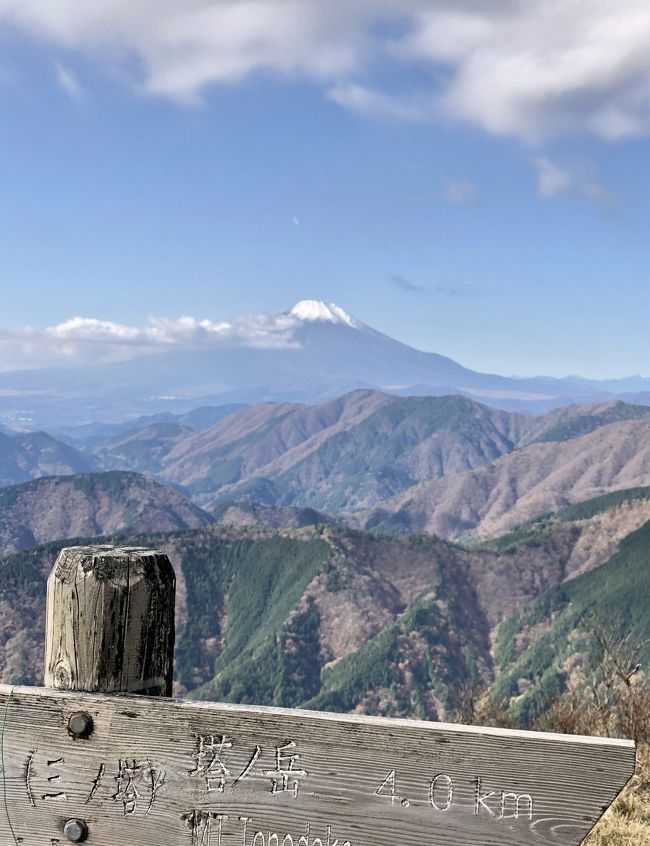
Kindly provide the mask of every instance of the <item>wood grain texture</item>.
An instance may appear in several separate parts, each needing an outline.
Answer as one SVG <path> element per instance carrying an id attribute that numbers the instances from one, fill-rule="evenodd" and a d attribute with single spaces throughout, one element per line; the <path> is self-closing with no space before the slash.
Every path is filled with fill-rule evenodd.
<path id="1" fill-rule="evenodd" d="M 55 688 L 96 692 L 130 692 L 139 694 L 169 696 L 172 689 L 173 663 L 175 574 L 167 556 L 154 550 L 106 546 L 65 547 L 59 555 L 48 580 L 47 592 L 45 667 L 45 684 Z"/>
<path id="2" fill-rule="evenodd" d="M 71 816 L 87 821 L 90 846 L 384 846 L 577 846 L 634 772 L 635 752 L 630 742 L 289 710 L 1 686 L 0 717 L 4 719 L 1 795 L 6 795 L 7 814 L 0 806 L 0 843 L 45 846 L 66 843 L 63 827 Z M 95 728 L 89 739 L 75 739 L 66 731 L 69 715 L 80 710 L 91 714 Z"/>

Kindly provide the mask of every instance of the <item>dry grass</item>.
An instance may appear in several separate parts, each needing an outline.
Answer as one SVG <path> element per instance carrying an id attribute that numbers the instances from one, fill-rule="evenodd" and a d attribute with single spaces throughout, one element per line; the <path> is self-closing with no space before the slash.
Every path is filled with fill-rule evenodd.
<path id="1" fill-rule="evenodd" d="M 650 745 L 641 745 L 638 750 L 636 774 L 628 786 L 584 842 L 582 846 L 650 846 Z"/>

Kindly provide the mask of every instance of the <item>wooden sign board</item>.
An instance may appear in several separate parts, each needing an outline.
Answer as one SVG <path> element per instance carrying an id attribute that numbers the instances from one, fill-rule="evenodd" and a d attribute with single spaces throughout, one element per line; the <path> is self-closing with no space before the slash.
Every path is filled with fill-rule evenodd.
<path id="1" fill-rule="evenodd" d="M 399 720 L 149 698 L 73 693 L 47 689 L 0 686 L 0 845 L 55 846 L 84 838 L 92 846 L 405 846 L 577 846 L 632 775 L 635 763 L 634 745 L 630 742 Z M 92 732 L 76 732 L 70 731 L 70 717 L 81 712 L 92 717 Z M 79 826 L 65 829 L 71 819 L 80 820 L 88 829 L 79 836 Z"/>

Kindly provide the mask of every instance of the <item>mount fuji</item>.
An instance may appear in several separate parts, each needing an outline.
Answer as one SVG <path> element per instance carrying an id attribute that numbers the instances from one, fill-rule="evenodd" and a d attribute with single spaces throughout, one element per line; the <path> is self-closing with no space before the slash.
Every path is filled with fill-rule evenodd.
<path id="1" fill-rule="evenodd" d="M 369 327 L 331 302 L 304 299 L 278 315 L 264 318 L 264 340 L 225 334 L 208 344 L 177 346 L 161 352 L 148 350 L 125 361 L 82 366 L 10 372 L 0 375 L 0 422 L 52 429 L 76 423 L 103 420 L 123 420 L 143 414 L 186 411 L 199 405 L 271 401 L 318 402 L 358 388 L 371 388 L 402 395 L 430 395 L 461 394 L 500 408 L 539 411 L 573 402 L 585 402 L 610 398 L 612 391 L 581 380 L 517 379 L 473 371 L 444 356 L 417 350 Z"/>

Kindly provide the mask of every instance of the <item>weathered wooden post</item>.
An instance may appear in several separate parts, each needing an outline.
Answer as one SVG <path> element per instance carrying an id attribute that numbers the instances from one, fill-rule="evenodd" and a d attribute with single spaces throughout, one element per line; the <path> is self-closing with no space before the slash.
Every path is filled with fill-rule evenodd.
<path id="1" fill-rule="evenodd" d="M 153 696 L 171 696 L 173 676 L 175 574 L 167 556 L 157 551 L 144 548 L 104 546 L 62 548 L 48 579 L 46 613 L 45 684 L 58 689 L 106 693 L 129 693 Z M 68 731 L 74 738 L 88 738 L 94 730 L 93 717 L 87 710 L 71 712 L 68 719 Z M 63 832 L 70 842 L 85 842 L 90 832 L 85 819 L 71 817 L 63 822 Z"/>
<path id="2" fill-rule="evenodd" d="M 64 548 L 60 553 L 48 579 L 47 592 L 45 668 L 45 686 L 68 690 L 108 693 L 130 693 L 154 696 L 170 696 L 172 691 L 174 635 L 175 574 L 167 556 L 159 552 L 143 548 L 102 546 Z"/>
<path id="3" fill-rule="evenodd" d="M 174 579 L 167 558 L 149 550 L 84 547 L 63 551 L 48 583 L 47 678 L 57 689 L 0 686 L 0 846 L 56 846 L 87 841 L 89 846 L 384 846 L 577 846 L 633 774 L 635 745 L 627 741 L 239 705 L 183 701 L 132 695 L 136 692 L 165 693 L 170 689 Z"/>

